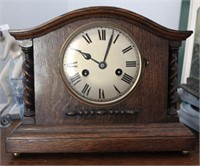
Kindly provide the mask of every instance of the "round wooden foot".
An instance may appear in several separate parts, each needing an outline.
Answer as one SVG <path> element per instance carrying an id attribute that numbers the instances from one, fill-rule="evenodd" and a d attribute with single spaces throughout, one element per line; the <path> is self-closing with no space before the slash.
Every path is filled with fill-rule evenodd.
<path id="1" fill-rule="evenodd" d="M 190 151 L 182 151 L 182 154 L 185 155 L 189 155 L 190 153 Z"/>
<path id="2" fill-rule="evenodd" d="M 15 152 L 11 154 L 16 158 L 18 158 L 20 155 L 20 153 L 18 153 Z"/>

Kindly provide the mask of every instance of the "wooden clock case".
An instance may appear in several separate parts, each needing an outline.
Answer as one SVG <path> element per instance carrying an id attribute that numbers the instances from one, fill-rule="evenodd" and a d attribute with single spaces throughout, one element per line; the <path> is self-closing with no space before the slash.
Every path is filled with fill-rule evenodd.
<path id="1" fill-rule="evenodd" d="M 96 152 L 151 151 L 188 151 L 194 148 L 194 135 L 183 125 L 178 122 L 177 109 L 177 104 L 178 96 L 176 91 L 177 87 L 177 77 L 178 69 L 177 62 L 178 50 L 181 45 L 181 42 L 191 35 L 192 31 L 179 31 L 168 29 L 140 15 L 123 9 L 112 7 L 91 7 L 78 10 L 65 14 L 35 28 L 26 30 L 13 30 L 9 33 L 19 41 L 25 56 L 25 60 L 23 65 L 24 81 L 24 95 L 23 97 L 25 105 L 24 118 L 22 122 L 8 137 L 6 141 L 6 148 L 7 152 L 16 153 L 49 153 L 72 152 Z M 142 50 L 143 66 L 142 76 L 134 92 L 125 100 L 117 105 L 105 107 L 97 107 L 89 106 L 77 100 L 67 92 L 59 71 L 59 65 L 60 51 L 65 41 L 78 27 L 94 21 L 106 21 L 114 23 L 124 27 L 135 37 Z"/>

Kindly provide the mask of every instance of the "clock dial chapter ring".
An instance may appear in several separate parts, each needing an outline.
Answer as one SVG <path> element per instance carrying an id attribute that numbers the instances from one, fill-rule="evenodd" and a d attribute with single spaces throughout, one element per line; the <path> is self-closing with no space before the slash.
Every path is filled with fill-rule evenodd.
<path id="1" fill-rule="evenodd" d="M 115 24 L 107 22 L 95 22 L 81 27 L 68 38 L 64 44 L 61 52 L 60 69 L 62 78 L 67 88 L 72 95 L 79 100 L 87 104 L 97 106 L 107 106 L 116 104 L 125 99 L 133 90 L 137 84 L 141 74 L 142 66 L 142 62 L 141 53 L 135 39 L 130 32 Z"/>

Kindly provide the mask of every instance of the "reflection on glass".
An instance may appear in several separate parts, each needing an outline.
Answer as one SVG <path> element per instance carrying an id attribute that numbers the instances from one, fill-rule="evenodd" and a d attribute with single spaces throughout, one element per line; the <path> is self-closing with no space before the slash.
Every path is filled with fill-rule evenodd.
<path id="1" fill-rule="evenodd" d="M 19 78 L 15 79 L 11 79 L 10 82 L 12 88 L 13 94 L 14 99 L 16 103 L 18 106 L 23 105 L 23 98 L 22 100 L 23 92 L 23 80 L 22 78 Z"/>
<path id="2" fill-rule="evenodd" d="M 200 75 L 199 72 L 199 68 L 200 52 L 200 7 L 197 12 L 196 25 L 195 29 L 194 44 L 193 48 L 192 61 L 191 67 L 190 76 L 191 77 L 197 81 L 198 81 L 199 84 Z"/>

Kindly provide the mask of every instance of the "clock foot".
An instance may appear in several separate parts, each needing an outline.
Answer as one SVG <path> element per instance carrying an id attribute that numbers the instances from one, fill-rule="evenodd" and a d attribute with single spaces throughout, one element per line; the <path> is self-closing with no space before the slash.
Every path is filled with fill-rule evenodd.
<path id="1" fill-rule="evenodd" d="M 185 155 L 189 155 L 190 153 L 190 151 L 182 151 L 182 154 Z"/>
<path id="2" fill-rule="evenodd" d="M 12 152 L 13 157 L 18 158 L 20 155 L 20 153 L 18 153 L 14 152 L 13 154 Z"/>

